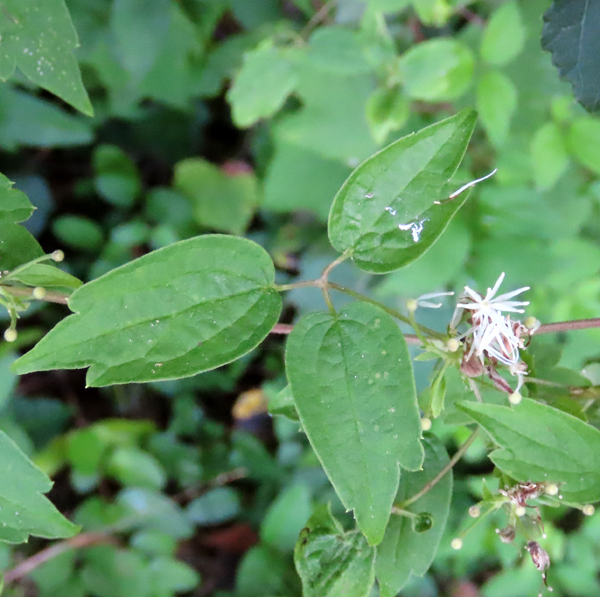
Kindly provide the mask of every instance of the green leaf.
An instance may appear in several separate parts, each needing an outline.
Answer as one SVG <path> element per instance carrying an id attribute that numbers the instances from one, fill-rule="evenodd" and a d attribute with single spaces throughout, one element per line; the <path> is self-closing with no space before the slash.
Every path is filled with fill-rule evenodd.
<path id="1" fill-rule="evenodd" d="M 167 557 L 158 557 L 153 560 L 148 568 L 154 589 L 153 595 L 160 597 L 170 596 L 177 592 L 184 592 L 191 591 L 201 580 L 199 574 L 192 568 L 183 562 Z"/>
<path id="2" fill-rule="evenodd" d="M 565 138 L 562 132 L 558 126 L 552 122 L 547 122 L 540 127 L 534 134 L 532 138 L 530 147 L 531 151 L 533 171 L 533 177 L 537 188 L 545 190 L 553 187 L 565 171 L 569 162 L 569 157 L 567 151 Z"/>
<path id="3" fill-rule="evenodd" d="M 363 535 L 355 531 L 345 532 L 340 523 L 332 516 L 330 505 L 318 504 L 302 532 L 294 551 L 294 559 L 297 571 L 302 580 L 304 597 L 369 597 L 374 580 L 374 567 L 375 549 L 369 546 Z"/>
<path id="4" fill-rule="evenodd" d="M 294 421 L 298 421 L 299 419 L 290 385 L 289 384 L 273 396 L 269 395 L 268 406 L 268 410 L 271 415 L 279 415 L 284 416 Z"/>
<path id="5" fill-rule="evenodd" d="M 0 15 L 0 79 L 5 80 L 13 74 L 15 67 L 19 68 L 31 81 L 56 95 L 88 116 L 93 116 L 93 110 L 81 79 L 78 64 L 72 52 L 79 45 L 76 33 L 72 23 L 64 0 L 47 0 L 41 3 L 36 0 L 5 0 Z"/>
<path id="6" fill-rule="evenodd" d="M 127 154 L 118 147 L 110 145 L 102 145 L 96 148 L 93 157 L 93 163 L 96 174 L 94 184 L 98 193 L 105 199 L 117 207 L 129 208 L 133 205 L 141 189 L 138 170 Z"/>
<path id="7" fill-rule="evenodd" d="M 308 46 L 308 58 L 314 66 L 322 70 L 345 75 L 365 72 L 370 70 L 370 66 L 366 59 L 356 34 L 348 28 L 342 27 L 326 27 L 319 27 L 311 36 Z"/>
<path id="8" fill-rule="evenodd" d="M 122 527 L 139 528 L 149 531 L 154 531 L 166 534 L 177 539 L 187 538 L 193 535 L 194 528 L 181 509 L 174 501 L 162 494 L 145 488 L 127 488 L 119 493 L 116 504 L 123 509 L 125 515 L 121 522 Z"/>
<path id="9" fill-rule="evenodd" d="M 149 72 L 162 49 L 168 34 L 171 15 L 170 6 L 170 0 L 154 0 L 149 3 L 144 0 L 113 0 L 111 15 L 111 31 L 114 38 L 116 56 L 135 81 L 139 81 Z"/>
<path id="10" fill-rule="evenodd" d="M 100 249 L 104 241 L 104 235 L 101 226 L 93 220 L 83 216 L 71 215 L 65 215 L 55 219 L 52 224 L 52 230 L 55 236 L 62 241 L 65 245 L 75 249 L 94 252 Z"/>
<path id="11" fill-rule="evenodd" d="M 287 97 L 295 88 L 298 78 L 294 64 L 290 59 L 287 52 L 274 46 L 271 40 L 267 40 L 255 49 L 245 54 L 244 64 L 235 78 L 227 96 L 232 108 L 232 117 L 237 126 L 241 128 L 249 127 L 262 118 L 270 117 L 281 108 Z"/>
<path id="12" fill-rule="evenodd" d="M 93 137 L 91 125 L 80 116 L 71 115 L 49 102 L 20 91 L 4 86 L 0 90 L 0 144 L 10 150 L 22 145 L 38 147 L 75 146 L 90 143 Z"/>
<path id="13" fill-rule="evenodd" d="M 410 115 L 410 103 L 406 97 L 402 95 L 398 88 L 377 88 L 368 99 L 366 105 L 366 116 L 374 138 L 379 143 L 383 143 L 387 138 L 390 132 L 400 129 L 405 125 Z"/>
<path id="14" fill-rule="evenodd" d="M 496 65 L 508 64 L 518 56 L 524 48 L 526 33 L 522 20 L 520 8 L 516 0 L 511 0 L 500 5 L 494 12 L 488 22 L 482 38 L 481 49 L 481 56 L 486 62 Z"/>
<path id="15" fill-rule="evenodd" d="M 467 109 L 449 118 L 396 141 L 367 160 L 352 173 L 336 196 L 330 212 L 328 228 L 332 245 L 341 252 L 350 250 L 354 261 L 361 269 L 375 273 L 386 273 L 405 266 L 420 257 L 439 237 L 452 217 L 466 200 L 465 193 L 450 201 L 445 201 L 458 185 L 449 183 L 461 162 L 475 124 L 476 114 Z"/>
<path id="16" fill-rule="evenodd" d="M 53 483 L 40 469 L 36 467 L 6 434 L 0 431 L 0 471 L 3 481 L 0 490 L 0 542 L 19 543 L 27 541 L 29 535 L 50 538 L 70 537 L 78 532 L 78 527 L 63 517 L 47 498 L 42 495 L 51 489 Z"/>
<path id="17" fill-rule="evenodd" d="M 54 288 L 60 288 L 75 289 L 81 286 L 82 282 L 75 277 L 51 265 L 35 263 L 23 268 L 17 273 L 10 276 L 11 281 L 17 281 L 30 286 L 36 287 L 43 287 L 47 289 Z"/>
<path id="18" fill-rule="evenodd" d="M 568 133 L 567 142 L 570 152 L 574 156 L 577 161 L 600 176 L 600 144 L 598 144 L 598 139 L 600 135 L 600 120 L 589 117 L 576 118 L 572 123 Z"/>
<path id="19" fill-rule="evenodd" d="M 108 475 L 114 478 L 123 485 L 153 489 L 161 489 L 167 483 L 166 475 L 164 470 L 154 457 L 138 448 L 132 447 L 122 447 L 116 449 L 111 456 L 107 464 L 106 471 Z"/>
<path id="20" fill-rule="evenodd" d="M 394 597 L 409 580 L 413 576 L 423 577 L 429 568 L 437 551 L 447 521 L 452 495 L 452 473 L 448 472 L 434 487 L 418 500 L 405 509 L 415 514 L 428 513 L 433 521 L 433 527 L 422 533 L 414 533 L 411 519 L 405 516 L 393 515 L 382 542 L 377 548 L 377 556 L 375 568 L 380 587 L 381 597 Z M 448 464 L 449 458 L 443 445 L 434 436 L 428 436 L 423 441 L 425 452 L 425 459 L 422 471 L 405 473 L 395 502 L 400 503 L 418 492 L 439 473 L 442 468 Z"/>
<path id="21" fill-rule="evenodd" d="M 575 97 L 589 112 L 596 112 L 600 107 L 600 62 L 597 58 L 600 54 L 600 7 L 597 3 L 586 0 L 555 0 L 544 15 L 544 27 L 542 35 L 542 48 L 552 53 L 552 62 L 558 68 L 560 76 L 572 84 Z"/>
<path id="22" fill-rule="evenodd" d="M 238 358 L 259 344 L 277 321 L 281 308 L 281 298 L 273 287 L 274 267 L 269 255 L 258 245 L 245 239 L 216 235 L 207 235 L 183 241 L 158 250 L 116 269 L 76 290 L 68 301 L 75 314 L 62 321 L 28 353 L 15 362 L 15 370 L 20 373 L 61 368 L 90 368 L 87 375 L 87 384 L 98 386 L 136 381 L 154 381 L 185 377 L 220 366 Z"/>
<path id="23" fill-rule="evenodd" d="M 268 167 L 265 182 L 263 207 L 276 212 L 284 212 L 304 210 L 313 212 L 323 221 L 327 220 L 333 197 L 352 170 L 340 161 L 324 157 L 315 152 L 289 143 L 281 142 L 276 144 L 274 156 Z"/>
<path id="24" fill-rule="evenodd" d="M 491 71 L 483 75 L 477 87 L 477 109 L 490 140 L 497 146 L 502 145 L 508 135 L 512 118 L 517 107 L 517 90 L 509 77 L 499 71 Z"/>
<path id="25" fill-rule="evenodd" d="M 4 270 L 11 270 L 36 258 L 42 256 L 44 252 L 34 237 L 23 227 L 18 223 L 28 219 L 35 209 L 25 194 L 18 190 L 12 188 L 13 183 L 0 173 L 0 267 Z"/>
<path id="26" fill-rule="evenodd" d="M 237 594 L 246 597 L 268 597 L 284 594 L 286 572 L 289 566 L 288 560 L 276 551 L 265 546 L 258 545 L 247 551 L 237 570 L 236 581 Z"/>
<path id="27" fill-rule="evenodd" d="M 372 545 L 382 540 L 400 477 L 400 467 L 410 470 L 419 470 L 423 457 L 423 449 L 420 443 L 421 429 L 411 363 L 405 340 L 395 322 L 382 309 L 366 303 L 354 303 L 345 307 L 339 314 L 311 313 L 300 320 L 289 336 L 286 352 L 286 369 L 302 425 L 329 478 L 346 508 L 353 509 L 359 527 Z"/>
<path id="28" fill-rule="evenodd" d="M 241 507 L 239 496 L 236 491 L 231 488 L 225 487 L 218 487 L 191 501 L 186 508 L 186 514 L 191 521 L 199 525 L 211 525 L 220 524 L 234 518 L 240 513 Z"/>
<path id="29" fill-rule="evenodd" d="M 490 454 L 490 458 L 499 469 L 517 481 L 550 482 L 560 484 L 560 490 L 566 502 L 584 503 L 600 501 L 600 431 L 577 418 L 564 412 L 526 398 L 514 408 L 483 403 L 463 402 L 456 405 L 483 427 L 500 447 Z"/>
<path id="30" fill-rule="evenodd" d="M 248 225 L 258 203 L 258 194 L 256 178 L 254 174 L 246 169 L 229 173 L 200 158 L 188 158 L 176 164 L 174 178 L 174 186 L 191 201 L 194 208 L 196 221 L 202 225 L 220 231 L 236 234 L 242 234 Z"/>
<path id="31" fill-rule="evenodd" d="M 311 513 L 311 503 L 309 490 L 306 484 L 298 483 L 284 490 L 271 505 L 266 513 L 260 529 L 260 535 L 263 542 L 282 551 L 292 551 L 300 533 L 307 521 Z"/>
<path id="32" fill-rule="evenodd" d="M 411 47 L 406 53 L 401 56 L 398 67 L 400 76 L 406 95 L 413 99 L 429 101 L 447 101 L 456 99 L 463 95 L 471 84 L 475 61 L 472 53 L 468 46 L 457 40 L 444 38 L 438 38 L 420 43 Z"/>

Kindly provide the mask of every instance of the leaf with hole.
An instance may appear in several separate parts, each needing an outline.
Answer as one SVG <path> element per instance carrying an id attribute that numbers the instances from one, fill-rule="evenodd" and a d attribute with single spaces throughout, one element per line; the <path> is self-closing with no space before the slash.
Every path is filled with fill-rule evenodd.
<path id="1" fill-rule="evenodd" d="M 349 251 L 359 268 L 375 273 L 386 273 L 407 265 L 422 255 L 440 236 L 450 220 L 466 199 L 466 193 L 447 201 L 448 197 L 459 185 L 451 181 L 464 155 L 476 121 L 476 113 L 466 108 L 454 116 L 400 139 L 369 158 L 350 175 L 336 196 L 330 212 L 328 227 L 331 243 L 339 252 Z"/>
<path id="2" fill-rule="evenodd" d="M 418 470 L 422 464 L 421 427 L 411 362 L 405 340 L 393 319 L 378 307 L 364 303 L 352 303 L 336 314 L 312 313 L 301 319 L 290 334 L 286 351 L 286 368 L 300 421 L 329 478 L 346 508 L 353 509 L 358 526 L 372 545 L 379 543 L 383 536 L 400 478 L 400 467 L 410 470 Z"/>
<path id="3" fill-rule="evenodd" d="M 303 585 L 303 596 L 308 597 L 369 597 L 374 580 L 374 563 L 375 551 L 367 542 L 362 534 L 354 530 L 346 533 L 338 520 L 332 515 L 330 507 L 319 504 L 302 531 L 294 552 L 295 565 Z"/>
<path id="4" fill-rule="evenodd" d="M 88 385 L 100 386 L 118 383 L 153 381 L 191 376 L 233 361 L 257 346 L 266 336 L 277 321 L 281 308 L 281 299 L 274 287 L 274 266 L 268 254 L 258 245 L 246 239 L 219 235 L 206 235 L 179 242 L 153 252 L 116 269 L 76 290 L 69 299 L 69 306 L 75 313 L 62 321 L 40 342 L 13 365 L 17 372 L 90 367 L 87 376 Z"/>

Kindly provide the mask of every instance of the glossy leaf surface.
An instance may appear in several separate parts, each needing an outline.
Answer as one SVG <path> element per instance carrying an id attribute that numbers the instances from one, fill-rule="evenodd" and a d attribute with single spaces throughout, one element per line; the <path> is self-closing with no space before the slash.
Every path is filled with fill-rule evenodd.
<path id="1" fill-rule="evenodd" d="M 48 538 L 68 537 L 77 533 L 78 527 L 63 517 L 47 498 L 42 495 L 50 490 L 53 484 L 45 474 L 35 466 L 7 435 L 0 431 L 0 468 L 3 480 L 0 490 L 0 541 L 15 543 L 25 542 L 30 535 Z"/>
<path id="2" fill-rule="evenodd" d="M 451 117 L 397 141 L 365 161 L 352 173 L 336 196 L 329 216 L 329 236 L 333 246 L 341 252 L 350 250 L 356 264 L 362 269 L 376 273 L 384 273 L 398 269 L 417 259 L 435 242 L 466 198 L 466 192 L 449 201 L 445 201 L 460 184 L 450 182 L 462 159 L 474 127 L 476 116 L 472 110 L 467 109 Z"/>
<path id="3" fill-rule="evenodd" d="M 77 37 L 64 0 L 46 0 L 42 2 L 34 0 L 5 0 L 0 16 L 0 79 L 5 80 L 12 75 L 16 67 L 34 83 L 46 89 L 89 116 L 93 115 L 93 110 L 82 82 L 78 64 L 73 52 L 78 45 Z"/>
<path id="4" fill-rule="evenodd" d="M 312 313 L 304 317 L 294 328 L 288 340 L 286 355 L 286 368 L 301 423 L 325 470 L 346 508 L 353 509 L 359 527 L 372 545 L 381 542 L 390 514 L 390 509 L 398 487 L 400 467 L 410 470 L 418 470 L 422 462 L 421 430 L 411 363 L 405 340 L 395 322 L 379 308 L 365 303 L 352 303 L 335 316 L 325 313 Z"/>
<path id="5" fill-rule="evenodd" d="M 490 458 L 500 470 L 519 481 L 552 482 L 560 485 L 560 491 L 566 501 L 581 503 L 600 501 L 600 431 L 567 413 L 526 398 L 514 408 L 483 403 L 463 402 L 456 405 L 485 429 L 500 448 L 490 453 Z"/>
<path id="6" fill-rule="evenodd" d="M 600 54 L 600 3 L 587 0 L 555 0 L 544 16 L 545 21 L 542 38 L 542 47 L 552 53 L 552 62 L 558 68 L 560 76 L 572 84 L 575 97 L 590 113 L 600 109 L 600 62 L 597 58 Z"/>
<path id="7" fill-rule="evenodd" d="M 281 299 L 273 287 L 274 267 L 268 255 L 259 245 L 241 238 L 216 235 L 207 235 L 179 242 L 149 254 L 111 272 L 77 290 L 69 299 L 69 306 L 76 313 L 62 321 L 32 350 L 16 362 L 15 369 L 20 373 L 41 370 L 90 367 L 86 383 L 97 386 L 185 377 L 220 366 L 241 356 L 261 342 L 276 322 L 281 308 Z"/>
<path id="8" fill-rule="evenodd" d="M 332 515 L 328 506 L 318 505 L 302 531 L 295 549 L 294 557 L 297 570 L 302 580 L 304 597 L 367 597 L 370 593 L 374 579 L 374 566 L 375 550 L 369 546 L 364 536 L 356 531 L 344 532 L 342 526 Z"/>
<path id="9" fill-rule="evenodd" d="M 376 572 L 380 588 L 381 597 L 394 597 L 413 575 L 421 577 L 427 572 L 433 560 L 446 525 L 452 494 L 452 472 L 448 472 L 429 492 L 405 509 L 416 514 L 427 512 L 433 520 L 433 527 L 422 533 L 414 532 L 412 520 L 405 516 L 393 515 L 382 542 L 377 548 Z M 420 491 L 428 482 L 432 480 L 449 461 L 445 448 L 435 437 L 431 436 L 424 439 L 425 459 L 422 471 L 410 472 L 403 474 L 396 502 L 400 503 Z"/>

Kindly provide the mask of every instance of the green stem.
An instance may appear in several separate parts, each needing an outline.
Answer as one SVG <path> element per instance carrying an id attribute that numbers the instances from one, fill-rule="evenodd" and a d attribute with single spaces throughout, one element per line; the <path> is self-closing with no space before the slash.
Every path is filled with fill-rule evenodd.
<path id="1" fill-rule="evenodd" d="M 52 255 L 47 255 L 45 254 L 22 265 L 2 276 L 2 282 L 5 282 L 11 279 L 16 274 L 28 268 L 32 265 L 46 261 L 50 261 L 53 260 Z"/>
<path id="2" fill-rule="evenodd" d="M 315 287 L 319 288 L 321 286 L 321 282 L 320 278 L 315 280 L 301 281 L 293 283 L 281 285 L 275 285 L 274 287 L 276 291 L 281 292 L 292 290 L 297 288 L 310 287 Z"/>
<path id="3" fill-rule="evenodd" d="M 329 287 L 343 293 L 363 301 L 377 306 L 393 317 L 412 326 L 411 319 L 398 311 L 380 302 L 336 283 L 328 282 Z M 426 333 L 430 336 L 438 339 L 445 340 L 446 336 L 443 334 L 424 326 L 419 326 L 421 331 Z"/>
<path id="4" fill-rule="evenodd" d="M 417 493 L 411 497 L 397 504 L 394 504 L 394 508 L 403 509 L 417 501 L 432 489 L 453 467 L 465 453 L 475 440 L 479 432 L 479 428 L 477 428 L 454 455 L 443 469 Z"/>

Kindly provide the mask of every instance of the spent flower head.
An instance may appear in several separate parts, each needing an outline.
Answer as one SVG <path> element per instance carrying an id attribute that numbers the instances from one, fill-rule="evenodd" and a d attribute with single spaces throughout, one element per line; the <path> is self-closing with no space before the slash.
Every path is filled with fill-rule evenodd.
<path id="1" fill-rule="evenodd" d="M 484 297 L 466 285 L 458 301 L 450 326 L 453 331 L 466 317 L 471 327 L 459 337 L 465 342 L 465 362 L 471 362 L 476 356 L 483 366 L 486 356 L 492 365 L 499 363 L 507 366 L 511 374 L 517 377 L 518 383 L 515 393 L 518 393 L 527 374 L 527 368 L 520 358 L 520 349 L 524 348 L 523 336 L 529 336 L 531 331 L 519 321 L 511 320 L 510 316 L 503 313 L 524 313 L 523 307 L 530 302 L 511 300 L 516 296 L 530 288 L 525 287 L 497 296 L 496 295 L 506 274 L 502 273 L 492 288 L 488 288 Z"/>

